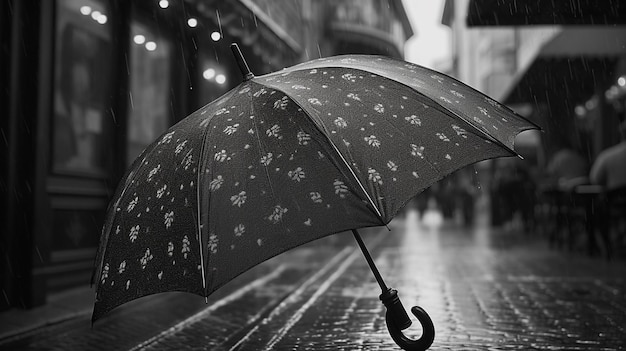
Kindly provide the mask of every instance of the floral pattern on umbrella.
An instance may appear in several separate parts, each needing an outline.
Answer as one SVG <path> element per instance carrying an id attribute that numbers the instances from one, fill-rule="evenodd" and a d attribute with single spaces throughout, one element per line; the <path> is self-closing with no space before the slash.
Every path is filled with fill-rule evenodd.
<path id="1" fill-rule="evenodd" d="M 93 318 L 97 318 L 118 305 L 139 297 L 163 291 L 185 291 L 205 296 L 256 264 L 296 246 L 327 235 L 351 229 L 387 224 L 409 199 L 444 176 L 466 165 L 489 158 L 512 155 L 512 136 L 534 126 L 492 100 L 459 82 L 417 66 L 390 59 L 350 56 L 318 60 L 246 81 L 219 99 L 202 108 L 172 127 L 144 151 L 131 168 L 118 190 L 109 210 L 96 263 L 97 294 Z"/>

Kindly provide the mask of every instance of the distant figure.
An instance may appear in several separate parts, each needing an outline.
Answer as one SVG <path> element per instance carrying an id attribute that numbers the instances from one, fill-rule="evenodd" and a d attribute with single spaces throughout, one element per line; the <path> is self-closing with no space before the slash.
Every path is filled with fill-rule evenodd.
<path id="1" fill-rule="evenodd" d="M 619 130 L 621 142 L 602 151 L 597 157 L 593 165 L 589 176 L 591 183 L 601 185 L 610 190 L 622 187 L 626 187 L 626 120 L 619 125 Z"/>
<path id="2" fill-rule="evenodd" d="M 570 190 L 577 185 L 588 183 L 589 179 L 588 177 L 589 163 L 584 157 L 574 150 L 568 147 L 564 147 L 555 153 L 547 166 L 547 173 L 553 183 L 561 190 Z"/>

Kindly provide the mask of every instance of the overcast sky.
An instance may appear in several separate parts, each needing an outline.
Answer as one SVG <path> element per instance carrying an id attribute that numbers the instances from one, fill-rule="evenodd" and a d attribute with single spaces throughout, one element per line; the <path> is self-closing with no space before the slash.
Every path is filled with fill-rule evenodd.
<path id="1" fill-rule="evenodd" d="M 416 63 L 430 68 L 434 68 L 435 63 L 440 62 L 448 57 L 450 53 L 450 28 L 441 24 L 441 19 L 445 0 L 403 0 L 403 3 L 415 34 L 406 44 L 405 49 L 405 57 L 406 61 Z"/>

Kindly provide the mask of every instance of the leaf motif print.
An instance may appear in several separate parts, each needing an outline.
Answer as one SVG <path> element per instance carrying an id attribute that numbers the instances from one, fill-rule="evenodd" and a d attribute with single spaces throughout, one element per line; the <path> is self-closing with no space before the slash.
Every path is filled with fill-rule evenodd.
<path id="1" fill-rule="evenodd" d="M 170 258 L 171 257 L 173 256 L 174 248 L 175 250 L 174 245 L 171 241 L 169 242 L 168 243 L 167 254 Z"/>
<path id="2" fill-rule="evenodd" d="M 238 237 L 243 235 L 245 232 L 245 226 L 242 224 L 238 224 L 234 229 L 234 235 Z"/>
<path id="3" fill-rule="evenodd" d="M 279 205 L 275 205 L 272 212 L 267 218 L 270 220 L 271 223 L 275 224 L 279 223 L 282 219 L 284 215 L 284 214 L 288 212 L 288 209 L 283 207 Z"/>
<path id="4" fill-rule="evenodd" d="M 130 201 L 127 207 L 127 212 L 129 213 L 134 209 L 138 202 L 138 197 L 135 197 L 134 199 Z"/>
<path id="5" fill-rule="evenodd" d="M 233 206 L 236 206 L 241 207 L 246 201 L 247 199 L 246 192 L 244 191 L 239 192 L 241 193 L 231 196 L 230 200 L 231 200 Z"/>
<path id="6" fill-rule="evenodd" d="M 450 94 L 451 93 L 455 96 L 459 98 L 465 98 L 465 96 L 461 93 L 454 90 L 450 90 Z"/>
<path id="7" fill-rule="evenodd" d="M 477 107 L 480 112 L 484 115 L 490 117 L 488 113 L 488 110 L 485 108 L 481 106 L 479 106 Z"/>
<path id="8" fill-rule="evenodd" d="M 297 85 L 292 85 L 291 88 L 295 90 L 309 90 L 311 89 L 307 87 L 302 85 L 296 84 Z"/>
<path id="9" fill-rule="evenodd" d="M 441 140 L 447 142 L 451 141 L 450 140 L 444 133 L 438 132 L 440 133 L 436 133 L 436 136 Z"/>
<path id="10" fill-rule="evenodd" d="M 383 183 L 382 178 L 379 172 L 378 172 L 374 169 L 370 167 L 369 169 L 368 167 L 368 178 L 370 181 L 378 183 L 380 185 L 384 184 Z"/>
<path id="11" fill-rule="evenodd" d="M 476 122 L 482 125 L 484 124 L 483 120 L 480 118 L 476 116 L 475 117 L 474 115 L 473 120 Z"/>
<path id="12" fill-rule="evenodd" d="M 361 99 L 357 94 L 353 93 L 348 93 L 347 96 L 349 98 L 357 101 L 361 101 Z"/>
<path id="13" fill-rule="evenodd" d="M 123 261 L 122 261 L 118 267 L 118 274 L 123 274 L 126 269 L 126 260 L 125 260 Z"/>
<path id="14" fill-rule="evenodd" d="M 218 110 L 215 115 L 219 115 L 226 114 L 230 113 L 227 108 L 222 108 Z"/>
<path id="15" fill-rule="evenodd" d="M 423 153 L 425 148 L 423 147 L 425 146 L 418 146 L 414 144 L 410 144 L 411 148 L 411 155 L 414 156 L 419 157 L 423 159 L 424 157 Z"/>
<path id="16" fill-rule="evenodd" d="M 227 154 L 225 150 L 222 150 L 214 154 L 214 160 L 219 161 L 217 162 L 222 162 L 226 160 L 227 158 Z"/>
<path id="17" fill-rule="evenodd" d="M 104 284 L 109 275 L 109 265 L 110 264 L 106 263 L 103 268 L 102 273 L 101 271 L 101 276 L 100 278 L 101 284 Z"/>
<path id="18" fill-rule="evenodd" d="M 274 104 L 274 109 L 277 109 L 284 110 L 287 108 L 289 99 L 288 98 L 287 96 L 284 96 L 280 99 L 275 101 Z"/>
<path id="19" fill-rule="evenodd" d="M 172 211 L 168 211 L 170 212 L 165 213 L 164 218 L 164 223 L 167 229 L 169 229 L 173 222 L 174 218 L 174 212 Z"/>
<path id="20" fill-rule="evenodd" d="M 149 248 L 147 248 L 143 256 L 140 260 L 142 270 L 145 269 L 149 261 L 153 259 L 153 255 L 151 253 Z"/>
<path id="21" fill-rule="evenodd" d="M 149 172 L 147 179 L 148 182 L 151 182 L 152 178 L 160 171 L 161 167 L 161 165 L 159 164 Z"/>
<path id="22" fill-rule="evenodd" d="M 139 225 L 132 226 L 129 234 L 129 238 L 132 243 L 137 239 L 139 233 L 140 227 Z"/>
<path id="23" fill-rule="evenodd" d="M 175 130 L 164 135 L 158 143 L 157 145 L 165 144 L 166 143 L 170 143 L 174 134 L 175 134 Z"/>
<path id="24" fill-rule="evenodd" d="M 347 126 L 347 122 L 341 117 L 337 117 L 334 121 L 334 123 L 337 127 L 342 128 L 346 128 Z"/>
<path id="25" fill-rule="evenodd" d="M 420 118 L 419 117 L 415 115 L 413 115 L 405 117 L 405 120 L 409 122 L 410 124 L 414 125 L 421 126 L 422 123 Z"/>
<path id="26" fill-rule="evenodd" d="M 182 253 L 184 258 L 187 259 L 188 255 L 191 251 L 191 248 L 189 239 L 187 235 L 185 235 L 182 240 L 182 244 L 181 253 Z"/>
<path id="27" fill-rule="evenodd" d="M 440 83 L 443 83 L 444 78 L 438 75 L 434 74 L 430 76 L 432 78 Z"/>
<path id="28" fill-rule="evenodd" d="M 452 124 L 454 125 L 452 125 L 453 130 L 458 134 L 456 135 L 463 137 L 461 138 L 467 139 L 467 134 L 466 130 L 457 125 Z"/>
<path id="29" fill-rule="evenodd" d="M 210 181 L 209 185 L 210 191 L 214 191 L 219 189 L 222 185 L 224 182 L 223 176 L 219 175 L 216 178 L 211 181 Z"/>
<path id="30" fill-rule="evenodd" d="M 321 194 L 318 192 L 310 192 L 309 195 L 311 199 L 314 203 L 321 203 L 323 202 Z"/>
<path id="31" fill-rule="evenodd" d="M 237 124 L 231 125 L 226 126 L 223 132 L 228 135 L 230 136 L 230 135 L 234 134 L 237 130 L 239 126 L 238 122 Z"/>
<path id="32" fill-rule="evenodd" d="M 218 252 L 217 251 L 219 241 L 218 237 L 215 233 L 211 232 L 209 237 L 208 244 L 209 245 L 207 245 L 210 252 L 214 254 Z"/>
<path id="33" fill-rule="evenodd" d="M 379 148 L 381 144 L 377 137 L 373 135 L 368 136 L 370 137 L 364 137 L 364 139 L 370 146 L 374 147 Z"/>
<path id="34" fill-rule="evenodd" d="M 185 170 L 188 170 L 189 168 L 193 163 L 193 155 L 190 151 L 184 158 L 181 164 L 182 164 Z"/>
<path id="35" fill-rule="evenodd" d="M 348 188 L 343 181 L 339 180 L 336 179 L 333 184 L 335 189 L 335 194 L 339 196 L 341 199 L 345 198 L 349 191 L 348 192 Z"/>
<path id="36" fill-rule="evenodd" d="M 273 158 L 273 154 L 271 152 L 261 157 L 260 162 L 263 165 L 267 167 L 271 162 Z"/>
<path id="37" fill-rule="evenodd" d="M 441 100 L 447 103 L 451 104 L 453 103 L 450 99 L 446 98 L 447 97 L 440 96 L 440 100 Z"/>
<path id="38" fill-rule="evenodd" d="M 266 130 L 266 133 L 268 137 L 274 137 L 279 138 L 280 136 L 279 134 L 280 130 L 280 126 L 279 126 L 276 124 L 275 123 L 272 127 Z"/>
<path id="39" fill-rule="evenodd" d="M 297 167 L 295 170 L 291 171 L 288 172 L 288 176 L 293 180 L 299 182 L 303 179 L 305 178 L 305 174 L 301 167 Z"/>
<path id="40" fill-rule="evenodd" d="M 384 106 L 381 104 L 379 103 L 375 105 L 374 108 L 375 111 L 381 114 L 384 113 Z"/>
<path id="41" fill-rule="evenodd" d="M 302 131 L 300 131 L 297 133 L 297 137 L 299 145 L 308 145 L 309 141 L 311 140 L 311 136 L 308 134 Z"/>
<path id="42" fill-rule="evenodd" d="M 176 146 L 175 153 L 176 154 L 178 155 L 184 148 L 188 141 L 189 140 L 184 140 Z"/>
<path id="43" fill-rule="evenodd" d="M 390 170 L 394 172 L 398 170 L 398 167 L 396 163 L 390 160 L 389 162 L 388 160 L 387 166 Z"/>
<path id="44" fill-rule="evenodd" d="M 259 89 L 261 90 L 256 91 L 253 95 L 253 96 L 257 98 L 267 93 L 267 90 L 264 88 Z"/>
<path id="45" fill-rule="evenodd" d="M 342 78 L 343 79 L 350 82 L 356 82 L 356 80 L 357 76 L 351 73 L 346 73 L 341 76 Z"/>
<path id="46" fill-rule="evenodd" d="M 309 98 L 308 101 L 310 104 L 315 105 L 321 106 L 322 104 L 322 102 L 317 98 Z"/>
<path id="47" fill-rule="evenodd" d="M 160 199 L 165 193 L 165 192 L 167 189 L 167 184 L 164 184 L 162 188 L 157 189 L 156 197 Z"/>

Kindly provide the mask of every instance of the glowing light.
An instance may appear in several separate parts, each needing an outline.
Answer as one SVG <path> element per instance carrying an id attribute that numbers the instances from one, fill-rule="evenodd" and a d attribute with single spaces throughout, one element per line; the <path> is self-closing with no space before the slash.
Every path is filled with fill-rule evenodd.
<path id="1" fill-rule="evenodd" d="M 88 15 L 91 14 L 92 10 L 90 6 L 82 6 L 80 9 L 80 13 L 84 15 Z"/>
<path id="2" fill-rule="evenodd" d="M 221 38 L 221 34 L 219 32 L 215 31 L 211 33 L 211 39 L 216 42 L 220 40 Z"/>
<path id="3" fill-rule="evenodd" d="M 625 87 L 626 85 L 626 77 L 622 76 L 620 77 L 619 77 L 617 82 L 620 87 Z"/>
<path id="4" fill-rule="evenodd" d="M 96 10 L 96 11 L 91 12 L 91 15 L 92 19 L 96 20 L 97 22 L 98 18 L 103 14 L 101 12 Z"/>
<path id="5" fill-rule="evenodd" d="M 219 74 L 215 77 L 215 81 L 219 84 L 224 84 L 226 80 L 226 78 L 223 74 Z"/>
<path id="6" fill-rule="evenodd" d="M 134 36 L 133 40 L 136 44 L 141 45 L 145 43 L 146 41 L 146 39 L 144 35 L 139 34 Z"/>
<path id="7" fill-rule="evenodd" d="M 149 51 L 155 51 L 157 47 L 157 45 L 156 43 L 152 41 L 149 41 L 145 44 L 145 48 Z"/>
<path id="8" fill-rule="evenodd" d="M 207 80 L 210 80 L 214 78 L 216 73 L 214 69 L 212 68 L 208 68 L 210 69 L 206 69 L 203 73 L 203 78 Z"/>
<path id="9" fill-rule="evenodd" d="M 165 9 L 169 7 L 169 1 L 165 0 L 161 0 L 159 3 L 159 6 L 163 9 Z"/>
<path id="10" fill-rule="evenodd" d="M 108 19 L 106 15 L 103 14 L 101 15 L 97 18 L 97 22 L 100 24 L 106 24 Z"/>
<path id="11" fill-rule="evenodd" d="M 187 22 L 189 26 L 190 27 L 195 28 L 198 24 L 198 23 L 197 19 L 193 18 L 189 18 Z"/>

